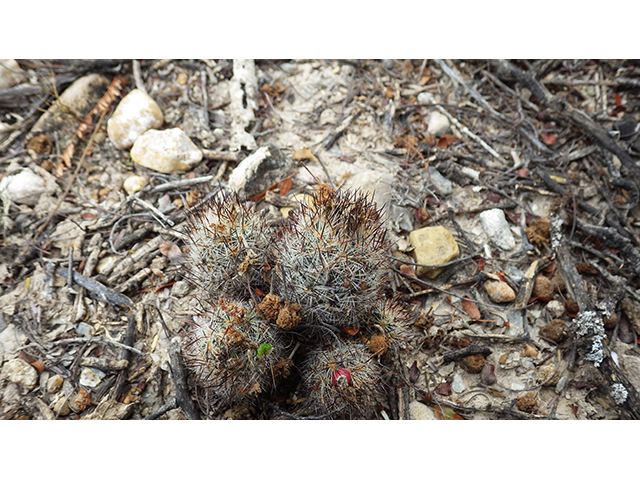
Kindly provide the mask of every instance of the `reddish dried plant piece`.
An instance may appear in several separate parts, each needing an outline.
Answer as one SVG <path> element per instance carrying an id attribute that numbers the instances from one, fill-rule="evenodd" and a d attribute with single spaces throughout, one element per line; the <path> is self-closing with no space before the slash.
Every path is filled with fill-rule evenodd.
<path id="1" fill-rule="evenodd" d="M 332 383 L 337 389 L 339 382 L 344 381 L 348 386 L 352 385 L 351 373 L 347 369 L 343 368 L 337 368 L 332 375 Z"/>
<path id="2" fill-rule="evenodd" d="M 471 301 L 465 298 L 461 300 L 462 307 L 467 314 L 468 315 L 475 320 L 481 319 L 481 314 L 478 307 L 476 303 Z"/>
<path id="3" fill-rule="evenodd" d="M 544 133 L 544 132 L 540 135 L 542 140 L 546 145 L 551 146 L 555 144 L 557 140 L 557 135 L 556 135 L 552 133 Z"/>

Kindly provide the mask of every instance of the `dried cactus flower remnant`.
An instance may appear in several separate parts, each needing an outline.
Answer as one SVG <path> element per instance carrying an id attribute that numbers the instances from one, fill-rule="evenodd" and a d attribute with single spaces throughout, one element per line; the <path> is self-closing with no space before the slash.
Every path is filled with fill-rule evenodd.
<path id="1" fill-rule="evenodd" d="M 194 215 L 189 218 L 188 229 L 189 240 L 187 244 L 189 248 L 188 273 L 191 282 L 207 292 L 219 292 L 225 294 L 245 294 L 250 286 L 257 287 L 264 285 L 263 276 L 263 266 L 266 262 L 271 241 L 264 220 L 251 204 L 240 201 L 235 195 L 222 195 L 203 207 Z"/>
<path id="2" fill-rule="evenodd" d="M 310 203 L 301 203 L 299 210 L 290 215 L 291 221 L 284 229 L 278 247 L 278 263 L 273 281 L 278 295 L 285 300 L 300 305 L 302 317 L 312 323 L 326 323 L 336 325 L 348 323 L 360 324 L 383 292 L 388 263 L 386 255 L 387 239 L 380 213 L 365 195 L 334 190 L 323 185 Z"/>

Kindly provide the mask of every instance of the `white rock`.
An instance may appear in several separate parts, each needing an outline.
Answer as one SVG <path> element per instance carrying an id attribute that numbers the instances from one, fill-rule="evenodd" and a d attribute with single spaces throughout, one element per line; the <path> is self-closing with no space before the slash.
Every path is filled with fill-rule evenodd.
<path id="1" fill-rule="evenodd" d="M 57 393 L 62 387 L 64 380 L 62 376 L 57 374 L 50 377 L 47 382 L 46 387 L 46 392 L 51 394 Z"/>
<path id="2" fill-rule="evenodd" d="M 516 242 L 508 224 L 503 210 L 497 208 L 484 211 L 479 215 L 482 226 L 484 231 L 493 243 L 500 248 L 506 251 L 512 250 L 516 246 Z"/>
<path id="3" fill-rule="evenodd" d="M 138 175 L 134 175 L 127 177 L 123 183 L 123 187 L 126 192 L 130 194 L 134 194 L 141 190 L 145 186 L 147 182 L 146 178 Z"/>
<path id="4" fill-rule="evenodd" d="M 196 166 L 203 159 L 203 154 L 183 131 L 177 128 L 160 131 L 152 129 L 141 135 L 135 142 L 131 150 L 131 156 L 134 162 L 140 165 L 162 173 L 172 173 L 178 171 L 186 171 Z"/>
<path id="5" fill-rule="evenodd" d="M 12 59 L 0 59 L 0 91 L 14 86 L 24 80 L 24 74 L 16 60 Z"/>
<path id="6" fill-rule="evenodd" d="M 435 98 L 434 94 L 433 94 L 429 92 L 422 92 L 418 94 L 417 99 L 418 103 L 423 104 L 433 104 L 438 103 Z"/>
<path id="7" fill-rule="evenodd" d="M 14 383 L 19 386 L 22 392 L 25 393 L 34 388 L 38 380 L 38 374 L 37 370 L 22 359 L 13 359 L 4 364 L 2 371 L 2 377 L 9 381 Z"/>
<path id="8" fill-rule="evenodd" d="M 454 374 L 453 379 L 451 385 L 452 390 L 457 393 L 461 393 L 465 390 L 466 386 L 462 377 L 459 373 L 455 373 L 457 374 Z"/>
<path id="9" fill-rule="evenodd" d="M 418 401 L 412 401 L 409 405 L 409 415 L 412 420 L 438 420 L 434 413 L 433 410 L 426 405 Z"/>
<path id="10" fill-rule="evenodd" d="M 547 309 L 552 318 L 559 318 L 563 315 L 565 311 L 565 307 L 563 303 L 557 300 L 553 300 L 548 302 L 546 306 Z"/>
<path id="11" fill-rule="evenodd" d="M 109 137 L 115 146 L 120 149 L 125 149 L 131 147 L 139 136 L 151 129 L 157 129 L 161 127 L 164 121 L 162 111 L 155 101 L 147 94 L 141 90 L 135 89 L 125 96 L 120 103 L 107 123 L 107 132 Z"/>
<path id="12" fill-rule="evenodd" d="M 93 388 L 99 385 L 101 381 L 100 377 L 91 369 L 86 367 L 82 369 L 79 379 L 79 383 L 84 386 L 88 387 Z"/>
<path id="13" fill-rule="evenodd" d="M 0 182 L 0 195 L 5 198 L 19 204 L 24 204 L 33 206 L 37 203 L 40 196 L 46 189 L 44 180 L 27 167 L 18 174 L 3 178 Z"/>
<path id="14" fill-rule="evenodd" d="M 432 111 L 429 115 L 427 119 L 427 131 L 433 135 L 439 137 L 447 133 L 450 129 L 451 124 L 447 116 L 437 111 Z"/>
<path id="15" fill-rule="evenodd" d="M 279 180 L 291 173 L 296 166 L 292 159 L 286 156 L 276 147 L 272 145 L 266 145 L 259 148 L 241 161 L 229 176 L 228 183 L 229 187 L 234 190 L 245 196 L 250 197 L 259 193 L 265 190 Z"/>

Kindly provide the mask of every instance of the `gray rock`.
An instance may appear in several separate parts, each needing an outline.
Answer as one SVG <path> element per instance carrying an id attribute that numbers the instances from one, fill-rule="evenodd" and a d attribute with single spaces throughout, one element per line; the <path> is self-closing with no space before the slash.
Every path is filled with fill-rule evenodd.
<path id="1" fill-rule="evenodd" d="M 508 251 L 514 249 L 517 244 L 508 224 L 503 210 L 499 209 L 490 209 L 483 212 L 479 215 L 482 227 L 492 243 L 503 250 Z"/>
<path id="2" fill-rule="evenodd" d="M 450 195 L 453 191 L 452 182 L 448 179 L 443 176 L 435 167 L 429 166 L 429 174 L 431 178 L 433 185 L 438 192 L 443 195 Z"/>
<path id="3" fill-rule="evenodd" d="M 452 390 L 456 393 L 461 393 L 465 390 L 466 386 L 464 381 L 462 377 L 459 373 L 455 373 L 453 377 L 453 382 L 452 380 L 451 386 Z"/>
<path id="4" fill-rule="evenodd" d="M 121 100 L 113 114 L 107 123 L 107 132 L 110 139 L 117 148 L 122 149 L 130 148 L 138 137 L 150 129 L 157 129 L 161 127 L 164 121 L 162 111 L 155 101 L 146 93 L 138 89 L 134 89 Z"/>
<path id="5" fill-rule="evenodd" d="M 170 173 L 189 170 L 196 166 L 203 158 L 203 152 L 196 147 L 187 135 L 179 127 L 161 131 L 151 129 L 140 136 L 135 142 L 131 150 L 131 157 L 133 161 L 140 165 L 162 173 Z"/>
<path id="6" fill-rule="evenodd" d="M 259 148 L 250 155 L 241 161 L 233 171 L 229 177 L 228 183 L 229 187 L 243 196 L 249 197 L 254 196 L 265 191 L 276 182 L 295 172 L 296 166 L 293 160 L 284 155 L 276 146 L 270 144 Z"/>

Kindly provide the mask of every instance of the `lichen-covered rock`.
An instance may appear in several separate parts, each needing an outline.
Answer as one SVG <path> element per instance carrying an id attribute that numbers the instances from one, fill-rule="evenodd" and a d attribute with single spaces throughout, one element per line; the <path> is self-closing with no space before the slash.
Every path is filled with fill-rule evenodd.
<path id="1" fill-rule="evenodd" d="M 458 245 L 450 231 L 440 225 L 433 227 L 426 227 L 410 232 L 409 237 L 409 242 L 414 248 L 413 255 L 417 263 L 433 266 L 442 265 L 454 260 L 458 257 L 460 253 Z M 417 272 L 418 276 L 425 276 L 429 278 L 435 278 L 444 268 L 417 267 Z"/>
<path id="2" fill-rule="evenodd" d="M 163 115 L 161 109 L 153 99 L 147 94 L 141 90 L 135 89 L 125 96 L 120 103 L 107 123 L 107 132 L 109 137 L 115 146 L 120 149 L 125 149 L 131 147 L 140 135 L 151 129 L 157 129 L 161 127 L 163 123 Z"/>
<path id="3" fill-rule="evenodd" d="M 196 166 L 203 159 L 203 154 L 183 131 L 177 128 L 160 131 L 153 129 L 147 131 L 136 140 L 131 150 L 131 156 L 134 162 L 144 167 L 163 173 L 172 173 L 178 171 L 186 171 Z"/>

